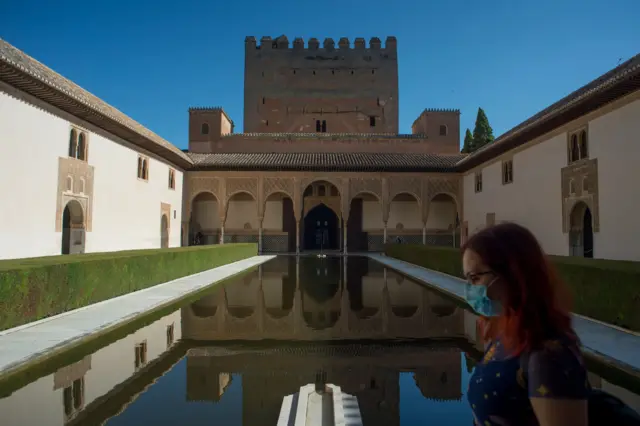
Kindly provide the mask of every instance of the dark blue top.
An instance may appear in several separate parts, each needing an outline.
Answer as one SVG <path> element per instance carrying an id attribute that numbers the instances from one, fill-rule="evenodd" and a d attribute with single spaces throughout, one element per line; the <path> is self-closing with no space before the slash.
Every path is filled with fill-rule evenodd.
<path id="1" fill-rule="evenodd" d="M 538 424 L 530 402 L 529 398 L 587 399 L 590 387 L 580 351 L 576 343 L 567 338 L 547 340 L 542 349 L 533 351 L 525 357 L 510 356 L 498 339 L 489 344 L 481 362 L 477 364 L 475 370 L 470 379 L 467 395 L 477 426 L 525 426 Z M 520 362 L 527 364 L 523 370 Z"/>

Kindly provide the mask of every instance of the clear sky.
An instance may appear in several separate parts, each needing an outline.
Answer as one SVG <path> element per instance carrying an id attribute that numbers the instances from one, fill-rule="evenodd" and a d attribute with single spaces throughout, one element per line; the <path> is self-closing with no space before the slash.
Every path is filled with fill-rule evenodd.
<path id="1" fill-rule="evenodd" d="M 245 1 L 241 2 L 188 0 L 174 1 L 125 0 L 94 1 L 0 0 L 0 37 L 70 79 L 181 148 L 186 148 L 189 106 L 222 106 L 236 123 L 236 131 L 242 130 L 244 38 L 248 35 L 276 37 L 285 33 L 291 42 L 294 37 L 341 38 L 397 36 L 398 44 L 400 91 L 400 133 L 409 133 L 412 122 L 425 107 L 461 109 L 461 132 L 473 127 L 478 106 L 483 107 L 497 136 L 623 61 L 640 52 L 640 0 L 482 0 L 407 0 Z"/>

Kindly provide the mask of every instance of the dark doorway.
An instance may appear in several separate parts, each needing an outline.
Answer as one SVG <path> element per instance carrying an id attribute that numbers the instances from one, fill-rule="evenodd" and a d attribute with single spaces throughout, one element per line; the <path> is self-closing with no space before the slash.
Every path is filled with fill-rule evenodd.
<path id="1" fill-rule="evenodd" d="M 324 204 L 320 204 L 308 212 L 304 220 L 304 250 L 337 250 L 339 247 L 338 233 L 339 223 L 337 215 L 328 207 Z"/>
<path id="2" fill-rule="evenodd" d="M 584 213 L 583 221 L 584 257 L 587 258 L 593 258 L 593 238 L 592 217 L 591 210 L 587 207 Z"/>
<path id="3" fill-rule="evenodd" d="M 75 254 L 84 253 L 85 247 L 84 216 L 82 207 L 78 201 L 72 200 L 64 208 L 62 220 L 62 229 L 61 254 Z"/>

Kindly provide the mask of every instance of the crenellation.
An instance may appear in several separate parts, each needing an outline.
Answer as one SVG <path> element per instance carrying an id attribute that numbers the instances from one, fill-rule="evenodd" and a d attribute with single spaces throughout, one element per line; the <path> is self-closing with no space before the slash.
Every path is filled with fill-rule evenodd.
<path id="1" fill-rule="evenodd" d="M 319 42 L 317 38 L 310 38 L 308 44 L 308 50 L 318 50 L 319 48 Z"/>
<path id="2" fill-rule="evenodd" d="M 296 37 L 290 47 L 289 41 L 286 35 L 282 35 L 274 39 L 269 36 L 263 36 L 260 40 L 260 44 L 257 44 L 255 36 L 246 36 L 245 41 L 246 49 L 270 50 L 274 49 L 283 50 L 288 50 L 291 46 L 295 51 L 305 50 L 305 40 L 301 37 Z M 372 37 L 369 42 L 369 46 L 367 47 L 365 39 L 360 36 L 354 39 L 353 50 L 379 50 L 383 49 L 380 37 Z M 397 50 L 397 40 L 395 36 L 386 36 L 384 50 Z M 328 37 L 323 40 L 323 44 L 322 48 L 327 51 L 332 51 L 336 49 L 334 38 Z M 338 44 L 339 50 L 351 50 L 351 41 L 346 37 L 340 37 Z M 320 44 L 318 39 L 314 37 L 309 39 L 306 49 L 313 51 L 320 49 Z"/>
<path id="3" fill-rule="evenodd" d="M 300 37 L 296 37 L 293 42 L 293 49 L 297 51 L 302 50 L 304 50 L 305 45 L 304 44 L 304 40 Z"/>
<path id="4" fill-rule="evenodd" d="M 331 38 L 325 38 L 323 44 L 324 49 L 328 51 L 333 51 L 335 48 L 335 43 L 333 39 Z"/>
<path id="5" fill-rule="evenodd" d="M 245 39 L 245 49 L 250 50 L 254 50 L 257 48 L 257 44 L 256 39 L 254 36 L 247 36 Z"/>
<path id="6" fill-rule="evenodd" d="M 262 36 L 260 42 L 260 46 L 258 46 L 258 48 L 264 50 L 268 50 L 272 49 L 273 45 L 272 38 L 269 36 Z"/>
<path id="7" fill-rule="evenodd" d="M 388 36 L 385 41 L 385 49 L 390 50 L 397 50 L 397 40 L 395 36 Z"/>
<path id="8" fill-rule="evenodd" d="M 288 49 L 289 47 L 289 43 L 288 39 L 286 35 L 280 35 L 273 43 L 273 47 L 281 50 L 284 49 Z"/>

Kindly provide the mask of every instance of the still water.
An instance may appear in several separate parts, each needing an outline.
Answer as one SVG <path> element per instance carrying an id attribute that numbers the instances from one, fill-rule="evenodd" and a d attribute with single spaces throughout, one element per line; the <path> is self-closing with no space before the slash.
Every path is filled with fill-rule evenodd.
<path id="1" fill-rule="evenodd" d="M 471 426 L 473 420 L 464 395 L 478 353 L 475 341 L 475 317 L 450 300 L 366 258 L 278 257 L 256 270 L 211 289 L 204 297 L 161 317 L 115 341 L 105 341 L 102 348 L 76 352 L 68 361 L 36 373 L 18 385 L 0 384 L 0 424 L 8 426 L 41 425 L 178 425 L 271 426 L 276 424 L 283 397 L 298 391 L 299 387 L 314 382 L 317 374 L 325 374 L 328 382 L 342 387 L 342 391 L 357 396 L 364 426 L 438 424 Z M 615 394 L 640 411 L 640 397 L 590 372 L 591 384 Z"/>

